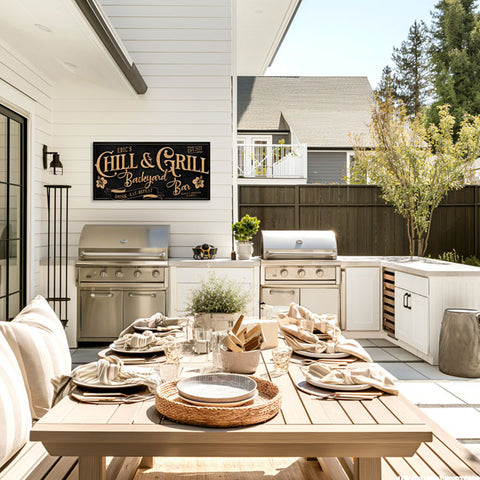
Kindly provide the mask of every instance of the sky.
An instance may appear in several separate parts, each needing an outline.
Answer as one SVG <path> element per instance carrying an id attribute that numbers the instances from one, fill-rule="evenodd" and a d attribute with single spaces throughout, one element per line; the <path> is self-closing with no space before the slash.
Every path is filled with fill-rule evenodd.
<path id="1" fill-rule="evenodd" d="M 314 0 L 302 0 L 298 11 L 270 68 L 267 69 L 266 75 L 288 76 L 292 75 L 309 76 L 367 76 L 373 89 L 380 79 L 382 70 L 386 64 L 390 64 L 393 47 L 398 47 L 407 37 L 409 28 L 415 20 L 424 20 L 428 26 L 432 22 L 430 13 L 434 8 L 436 0 Z"/>

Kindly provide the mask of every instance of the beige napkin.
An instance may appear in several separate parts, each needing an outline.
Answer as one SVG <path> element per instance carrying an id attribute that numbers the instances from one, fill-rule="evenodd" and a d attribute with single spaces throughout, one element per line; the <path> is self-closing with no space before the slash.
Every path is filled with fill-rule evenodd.
<path id="1" fill-rule="evenodd" d="M 119 338 L 127 334 L 131 334 L 135 333 L 135 327 L 141 327 L 154 328 L 165 327 L 165 332 L 169 329 L 178 329 L 183 327 L 192 317 L 188 317 L 180 318 L 176 321 L 176 325 L 171 325 L 171 320 L 177 320 L 176 318 L 174 319 L 167 317 L 161 313 L 158 312 L 148 318 L 138 318 L 120 333 Z"/>
<path id="2" fill-rule="evenodd" d="M 174 337 L 170 335 L 165 337 L 160 336 L 151 331 L 146 331 L 142 333 L 125 334 L 113 342 L 115 348 L 126 351 L 131 350 L 149 352 L 161 351 L 166 343 L 174 341 Z"/>
<path id="3" fill-rule="evenodd" d="M 347 367 L 339 369 L 320 362 L 315 362 L 306 369 L 306 375 L 307 381 L 311 379 L 334 385 L 350 385 L 367 384 L 375 388 L 391 394 L 398 395 L 398 389 L 395 383 L 395 378 L 377 364 L 371 363 L 362 363 L 352 364 Z"/>
<path id="4" fill-rule="evenodd" d="M 338 324 L 337 318 L 330 318 L 331 316 L 326 314 L 322 315 L 315 314 L 303 306 L 291 302 L 288 313 L 284 314 L 279 314 L 282 323 L 289 323 L 299 325 L 302 320 L 309 320 L 314 322 L 315 329 L 323 333 L 329 335 L 332 339 L 342 334 Z"/>
<path id="5" fill-rule="evenodd" d="M 372 358 L 356 340 L 351 339 L 347 339 L 341 335 L 331 340 L 323 341 L 314 335 L 295 325 L 280 325 L 280 328 L 284 335 L 286 343 L 295 351 L 303 351 L 315 353 L 346 353 L 356 357 L 367 362 L 373 362 Z"/>

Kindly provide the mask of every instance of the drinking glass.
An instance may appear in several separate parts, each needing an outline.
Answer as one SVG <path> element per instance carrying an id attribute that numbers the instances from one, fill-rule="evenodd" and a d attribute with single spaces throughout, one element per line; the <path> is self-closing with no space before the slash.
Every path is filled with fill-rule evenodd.
<path id="1" fill-rule="evenodd" d="M 181 368 L 179 364 L 175 363 L 170 363 L 166 362 L 158 365 L 158 370 L 162 381 L 166 383 L 177 380 L 179 377 Z"/>
<path id="2" fill-rule="evenodd" d="M 279 376 L 284 374 L 288 372 L 289 362 L 293 351 L 291 347 L 287 346 L 282 346 L 272 350 L 272 357 L 275 370 L 271 373 L 275 376 Z"/>
<path id="3" fill-rule="evenodd" d="M 306 331 L 310 333 L 313 333 L 314 329 L 314 321 L 310 319 L 302 319 L 300 322 L 300 327 L 304 329 Z"/>
<path id="4" fill-rule="evenodd" d="M 221 351 L 221 346 L 223 345 L 223 341 L 227 334 L 227 331 L 216 331 L 212 332 L 212 337 L 213 367 L 219 370 L 223 369 L 222 368 Z"/>
<path id="5" fill-rule="evenodd" d="M 194 347 L 195 353 L 200 354 L 207 354 L 211 352 L 212 330 L 208 327 L 199 326 L 195 326 L 193 334 L 194 338 Z"/>
<path id="6" fill-rule="evenodd" d="M 167 363 L 180 364 L 180 362 L 182 351 L 182 342 L 177 342 L 175 339 L 169 342 L 164 345 L 164 351 Z"/>

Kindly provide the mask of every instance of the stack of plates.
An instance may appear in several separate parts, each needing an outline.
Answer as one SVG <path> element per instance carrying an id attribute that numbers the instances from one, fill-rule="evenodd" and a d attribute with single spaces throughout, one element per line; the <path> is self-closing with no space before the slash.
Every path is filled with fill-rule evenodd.
<path id="1" fill-rule="evenodd" d="M 236 374 L 221 373 L 217 374 L 212 374 L 200 375 L 184 379 L 178 382 L 177 387 L 180 398 L 191 404 L 202 406 L 225 407 L 232 407 L 242 405 L 252 400 L 258 395 L 257 384 L 254 380 L 249 377 Z"/>

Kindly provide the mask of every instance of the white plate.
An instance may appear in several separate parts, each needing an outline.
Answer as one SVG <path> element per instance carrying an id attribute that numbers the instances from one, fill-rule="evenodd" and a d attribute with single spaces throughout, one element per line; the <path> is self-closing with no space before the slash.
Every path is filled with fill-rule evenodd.
<path id="1" fill-rule="evenodd" d="M 325 383 L 306 377 L 306 381 L 310 384 L 318 387 L 331 390 L 342 391 L 359 391 L 368 389 L 373 387 L 368 384 L 363 384 L 345 385 L 339 384 Z"/>
<path id="2" fill-rule="evenodd" d="M 120 353 L 126 355 L 150 355 L 159 354 L 159 353 L 164 351 L 164 347 L 163 346 L 159 346 L 155 347 L 155 349 L 144 351 L 146 350 L 136 350 L 132 349 L 126 350 L 122 348 L 115 347 L 113 343 L 109 345 L 110 350 L 114 352 Z"/>
<path id="3" fill-rule="evenodd" d="M 145 384 L 140 380 L 134 383 L 124 384 L 126 383 L 119 383 L 114 385 L 108 384 L 103 384 L 96 382 L 95 383 L 91 382 L 86 382 L 78 381 L 72 378 L 72 382 L 79 387 L 87 389 L 104 390 L 121 390 L 137 388 L 141 386 L 145 386 Z"/>
<path id="4" fill-rule="evenodd" d="M 296 354 L 307 357 L 318 359 L 337 359 L 346 358 L 350 356 L 350 354 L 342 352 L 330 353 L 326 353 L 322 352 L 322 353 L 303 351 L 295 351 Z"/>
<path id="5" fill-rule="evenodd" d="M 225 373 L 199 375 L 181 380 L 177 384 L 177 388 L 181 396 L 190 399 L 202 402 L 218 403 L 235 402 L 249 398 L 257 387 L 257 383 L 249 377 L 244 375 Z"/>
<path id="6" fill-rule="evenodd" d="M 166 335 L 176 333 L 183 333 L 183 329 L 179 326 L 161 327 L 145 327 L 133 326 L 134 330 L 140 333 L 142 333 L 146 331 L 151 331 L 157 334 L 158 335 L 162 335 L 160 334 Z"/>
<path id="7" fill-rule="evenodd" d="M 233 402 L 204 402 L 191 399 L 179 395 L 181 399 L 187 402 L 197 406 L 216 407 L 233 407 L 242 405 L 249 402 L 258 396 L 258 390 L 255 390 L 252 396 L 245 399 Z"/>

